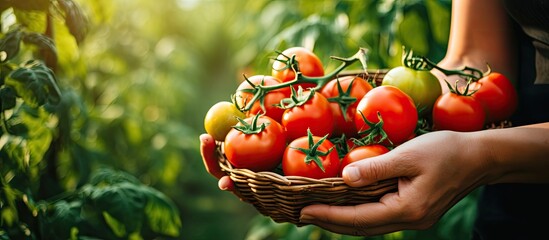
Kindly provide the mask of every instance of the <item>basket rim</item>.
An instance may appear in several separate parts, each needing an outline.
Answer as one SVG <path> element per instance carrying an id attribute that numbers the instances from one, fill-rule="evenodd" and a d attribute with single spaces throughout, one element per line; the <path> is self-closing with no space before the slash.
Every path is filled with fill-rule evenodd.
<path id="1" fill-rule="evenodd" d="M 261 171 L 257 172 L 244 168 L 234 168 L 224 155 L 222 147 L 224 142 L 216 141 L 218 158 L 218 163 L 222 170 L 230 174 L 236 174 L 244 176 L 251 179 L 260 179 L 264 181 L 270 181 L 283 186 L 295 186 L 299 185 L 311 187 L 332 187 L 343 186 L 347 188 L 363 189 L 364 187 L 352 187 L 345 183 L 342 177 L 334 177 L 318 179 L 300 176 L 287 176 L 271 171 Z M 365 187 L 374 187 L 377 185 L 382 185 L 389 182 L 396 182 L 397 178 L 392 179 L 388 179 L 369 184 Z"/>

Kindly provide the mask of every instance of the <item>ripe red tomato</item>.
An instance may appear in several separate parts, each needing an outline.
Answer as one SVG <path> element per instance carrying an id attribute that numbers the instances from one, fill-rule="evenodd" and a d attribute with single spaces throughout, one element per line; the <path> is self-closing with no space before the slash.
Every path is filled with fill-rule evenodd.
<path id="1" fill-rule="evenodd" d="M 409 96 L 399 89 L 393 86 L 388 85 L 376 87 L 370 91 L 359 101 L 354 119 L 356 127 L 362 137 L 368 137 L 367 131 L 376 131 L 375 129 L 371 129 L 370 125 L 365 120 L 374 124 L 378 124 L 381 118 L 383 122 L 381 128 L 386 134 L 387 139 L 390 143 L 382 142 L 385 144 L 398 145 L 408 140 L 416 128 L 418 120 L 418 115 L 417 110 L 413 101 Z M 379 138 L 374 140 L 379 140 Z"/>
<path id="2" fill-rule="evenodd" d="M 344 156 L 340 164 L 340 176 L 342 172 L 344 167 L 353 162 L 359 161 L 364 159 L 367 158 L 377 156 L 389 152 L 388 148 L 380 144 L 374 144 L 372 145 L 368 145 L 355 147 Z"/>
<path id="3" fill-rule="evenodd" d="M 465 96 L 451 92 L 447 92 L 439 97 L 435 103 L 433 109 L 432 117 L 433 119 L 433 128 L 437 130 L 449 130 L 465 132 L 468 131 L 477 131 L 483 129 L 485 121 L 485 113 L 481 103 L 471 96 Z"/>
<path id="4" fill-rule="evenodd" d="M 311 93 L 310 91 L 304 91 L 301 93 L 298 92 L 297 100 L 303 101 L 301 103 L 286 109 L 282 116 L 281 124 L 286 128 L 288 142 L 303 136 L 307 136 L 308 128 L 315 136 L 323 136 L 327 134 L 331 135 L 334 127 L 334 121 L 332 112 L 328 100 L 321 94 L 315 91 L 313 93 L 312 97 L 308 98 Z"/>
<path id="5" fill-rule="evenodd" d="M 280 103 L 281 100 L 290 96 L 290 88 L 279 88 L 281 89 L 272 90 L 265 94 L 265 96 L 254 103 L 251 108 L 247 113 L 248 117 L 258 114 L 260 112 L 272 118 L 280 123 L 284 109 L 274 106 Z M 244 108 L 251 101 L 254 96 L 253 92 L 250 91 L 254 89 L 247 81 L 243 81 L 236 90 L 235 99 L 240 108 Z M 266 86 L 273 86 L 281 83 L 281 81 L 271 76 L 259 75 L 255 75 L 248 78 L 251 83 L 255 85 Z"/>
<path id="6" fill-rule="evenodd" d="M 284 153 L 282 161 L 282 169 L 285 176 L 299 176 L 317 179 L 333 177 L 337 177 L 339 169 L 340 160 L 337 152 L 335 149 L 334 144 L 325 138 L 309 135 L 296 139 L 289 144 Z"/>
<path id="7" fill-rule="evenodd" d="M 330 106 L 333 114 L 335 123 L 334 127 L 333 136 L 340 136 L 343 134 L 348 137 L 352 137 L 357 136 L 357 130 L 354 121 L 354 117 L 359 100 L 369 91 L 373 88 L 365 79 L 357 76 L 346 76 L 329 81 L 320 91 L 330 102 Z M 337 101 L 344 101 L 341 106 Z M 343 107 L 345 110 L 345 114 L 343 114 Z"/>
<path id="8" fill-rule="evenodd" d="M 324 69 L 323 65 L 321 61 L 315 53 L 310 50 L 306 48 L 302 47 L 292 47 L 283 51 L 276 59 L 272 65 L 272 71 L 271 75 L 283 82 L 291 81 L 295 79 L 295 75 L 294 71 L 288 66 L 286 62 L 294 55 L 298 63 L 299 70 L 304 76 L 311 77 L 319 77 L 324 76 Z M 303 83 L 293 86 L 297 89 L 299 85 L 306 89 L 310 87 L 315 87 L 315 84 L 311 83 Z"/>
<path id="9" fill-rule="evenodd" d="M 283 126 L 271 118 L 263 115 L 257 115 L 243 120 L 248 126 L 251 133 L 233 128 L 227 135 L 224 142 L 224 149 L 227 160 L 236 168 L 243 168 L 255 171 L 269 171 L 274 169 L 280 164 L 286 145 L 286 138 Z M 237 126 L 245 126 L 241 121 Z M 257 122 L 253 121 L 255 117 Z"/>
<path id="10" fill-rule="evenodd" d="M 518 104 L 517 93 L 513 85 L 509 79 L 500 73 L 493 72 L 483 77 L 476 82 L 471 83 L 470 89 L 477 90 L 472 96 L 482 104 L 486 113 L 486 122 L 491 123 L 509 119 L 516 109 Z"/>

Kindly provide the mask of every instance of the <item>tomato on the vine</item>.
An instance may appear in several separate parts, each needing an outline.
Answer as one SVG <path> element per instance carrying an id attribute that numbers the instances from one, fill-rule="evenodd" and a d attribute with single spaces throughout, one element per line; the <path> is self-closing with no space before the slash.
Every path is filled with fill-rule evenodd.
<path id="1" fill-rule="evenodd" d="M 213 105 L 212 105 L 206 114 L 204 120 L 204 126 L 207 133 L 212 136 L 215 140 L 219 141 L 223 141 L 228 132 L 231 130 L 234 125 L 238 123 L 237 118 L 244 118 L 245 114 L 239 110 L 233 103 L 226 101 L 221 101 Z"/>
<path id="2" fill-rule="evenodd" d="M 518 104 L 517 93 L 513 85 L 509 79 L 501 73 L 492 72 L 476 81 L 471 83 L 470 89 L 477 91 L 471 95 L 482 104 L 486 113 L 486 122 L 491 123 L 509 119 L 516 109 Z"/>
<path id="3" fill-rule="evenodd" d="M 286 129 L 288 141 L 307 135 L 308 128 L 315 135 L 320 136 L 333 134 L 334 120 L 330 104 L 324 96 L 318 92 L 313 90 L 304 91 L 301 87 L 297 92 L 293 91 L 292 97 L 287 99 L 289 103 L 284 107 L 287 108 L 283 114 L 281 123 Z"/>
<path id="4" fill-rule="evenodd" d="M 367 145 L 355 147 L 346 154 L 341 161 L 340 166 L 340 176 L 342 172 L 344 167 L 353 162 L 359 161 L 367 158 L 376 156 L 381 155 L 390 151 L 386 146 L 379 144 L 374 144 L 370 145 Z"/>
<path id="5" fill-rule="evenodd" d="M 360 99 L 369 91 L 374 88 L 364 79 L 357 76 L 346 76 L 331 80 L 319 91 L 330 101 L 330 105 L 333 114 L 335 123 L 334 127 L 333 136 L 339 136 L 343 134 L 348 137 L 353 137 L 357 135 L 357 130 L 354 121 L 354 115 Z"/>
<path id="6" fill-rule="evenodd" d="M 246 112 L 248 117 L 261 113 L 272 118 L 278 122 L 280 122 L 284 109 L 277 107 L 281 100 L 290 96 L 290 87 L 286 87 L 268 91 L 262 98 L 256 100 L 248 111 Z M 235 98 L 236 103 L 238 104 L 240 108 L 245 108 L 253 98 L 255 93 L 254 88 L 256 86 L 271 86 L 281 84 L 280 80 L 271 76 L 263 75 L 255 75 L 248 78 L 239 85 L 236 91 Z M 250 86 L 251 82 L 254 86 Z"/>
<path id="7" fill-rule="evenodd" d="M 471 96 L 466 88 L 464 92 L 460 92 L 453 89 L 449 84 L 450 91 L 440 96 L 435 103 L 433 107 L 432 117 L 433 123 L 433 128 L 437 130 L 448 130 L 465 132 L 470 131 L 477 131 L 483 129 L 485 122 L 485 112 L 481 103 L 476 99 Z"/>
<path id="8" fill-rule="evenodd" d="M 285 176 L 299 176 L 317 179 L 333 177 L 338 177 L 340 159 L 333 143 L 332 143 L 325 137 L 313 136 L 309 131 L 308 135 L 296 139 L 291 142 L 286 149 L 282 161 L 282 169 Z"/>
<path id="9" fill-rule="evenodd" d="M 321 61 L 316 54 L 312 51 L 306 48 L 302 47 L 291 47 L 281 52 L 274 61 L 272 65 L 272 71 L 271 75 L 276 78 L 281 80 L 282 82 L 286 82 L 291 81 L 295 79 L 295 73 L 291 66 L 287 65 L 290 63 L 290 59 L 295 55 L 295 60 L 297 60 L 297 65 L 298 69 L 304 76 L 311 77 L 319 77 L 324 76 L 324 67 Z M 315 87 L 316 85 L 312 83 L 301 83 L 294 86 L 297 89 L 298 86 L 302 86 L 305 90 L 310 87 Z"/>
<path id="10" fill-rule="evenodd" d="M 386 145 L 398 145 L 408 140 L 415 130 L 418 122 L 418 115 L 417 110 L 413 101 L 408 95 L 399 89 L 393 86 L 386 85 L 377 87 L 369 91 L 359 102 L 354 118 L 357 129 L 362 137 L 367 139 L 368 141 L 381 142 Z"/>
<path id="11" fill-rule="evenodd" d="M 243 168 L 255 171 L 269 171 L 275 169 L 280 163 L 286 147 L 286 138 L 283 126 L 268 116 L 258 115 L 241 120 L 237 126 L 230 131 L 227 135 L 224 142 L 224 149 L 227 160 L 236 168 Z"/>
<path id="12" fill-rule="evenodd" d="M 397 87 L 411 97 L 417 107 L 423 115 L 430 113 L 435 102 L 442 93 L 442 89 L 438 79 L 428 70 L 417 70 L 403 66 L 399 66 L 389 70 L 384 77 L 382 81 L 382 85 L 391 85 Z"/>

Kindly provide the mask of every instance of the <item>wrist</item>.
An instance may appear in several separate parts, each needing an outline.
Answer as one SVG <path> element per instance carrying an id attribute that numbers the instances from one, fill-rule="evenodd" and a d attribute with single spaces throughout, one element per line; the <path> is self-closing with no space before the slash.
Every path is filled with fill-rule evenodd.
<path id="1" fill-rule="evenodd" d="M 496 129 L 485 130 L 471 133 L 467 137 L 472 144 L 478 158 L 480 169 L 482 173 L 482 184 L 511 183 L 549 183 L 549 161 L 546 160 L 549 153 L 549 130 L 541 128 L 514 128 Z"/>

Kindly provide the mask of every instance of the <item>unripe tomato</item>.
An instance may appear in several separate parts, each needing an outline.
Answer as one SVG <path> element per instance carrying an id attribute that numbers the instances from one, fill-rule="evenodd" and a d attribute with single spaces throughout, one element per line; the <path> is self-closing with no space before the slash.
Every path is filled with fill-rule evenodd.
<path id="1" fill-rule="evenodd" d="M 232 127 L 238 123 L 237 118 L 244 118 L 246 117 L 244 113 L 238 110 L 236 106 L 232 103 L 227 101 L 220 101 L 212 106 L 208 111 L 205 116 L 204 122 L 204 126 L 207 133 L 211 135 L 215 140 L 219 141 L 223 141 L 225 137 Z"/>
<path id="2" fill-rule="evenodd" d="M 432 109 L 432 107 L 437 99 L 442 93 L 442 89 L 439 81 L 430 71 L 416 70 L 402 66 L 398 66 L 388 71 L 382 81 L 382 85 L 391 85 L 397 87 L 411 97 L 419 110 L 422 110 L 422 115 L 428 114 Z"/>

